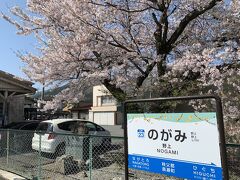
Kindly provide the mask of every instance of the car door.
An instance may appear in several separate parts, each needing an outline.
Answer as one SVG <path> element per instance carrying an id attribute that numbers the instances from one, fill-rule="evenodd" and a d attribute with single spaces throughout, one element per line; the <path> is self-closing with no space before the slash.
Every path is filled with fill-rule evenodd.
<path id="1" fill-rule="evenodd" d="M 73 135 L 73 130 L 76 125 L 77 121 L 75 120 L 71 120 L 73 121 L 68 121 L 59 123 L 57 126 L 58 128 L 56 132 L 59 133 L 68 134 L 70 135 L 63 135 L 59 134 L 58 137 L 58 142 L 60 143 L 64 142 L 65 144 L 70 145 L 72 141 L 72 139 L 76 139 L 76 137 L 75 136 L 71 136 L 72 133 Z"/>
<path id="2" fill-rule="evenodd" d="M 69 121 L 60 123 L 57 125 L 58 127 L 57 133 L 72 134 L 73 130 L 74 127 L 77 122 L 76 120 L 72 120 L 74 121 Z"/>
<path id="3" fill-rule="evenodd" d="M 96 125 L 90 122 L 85 122 L 85 126 L 87 127 L 89 132 L 88 134 L 90 135 L 94 135 L 92 138 L 92 143 L 94 147 L 96 146 L 100 146 L 102 142 L 102 137 L 99 137 L 99 133 L 98 133 Z"/>

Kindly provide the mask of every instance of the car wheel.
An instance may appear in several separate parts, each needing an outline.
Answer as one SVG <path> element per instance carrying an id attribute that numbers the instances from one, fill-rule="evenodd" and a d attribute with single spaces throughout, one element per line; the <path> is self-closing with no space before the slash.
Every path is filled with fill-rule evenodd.
<path id="1" fill-rule="evenodd" d="M 56 157 L 64 155 L 66 150 L 65 143 L 62 143 L 58 145 L 54 154 L 55 158 Z"/>
<path id="2" fill-rule="evenodd" d="M 102 144 L 103 147 L 109 147 L 111 144 L 111 138 L 104 138 Z"/>

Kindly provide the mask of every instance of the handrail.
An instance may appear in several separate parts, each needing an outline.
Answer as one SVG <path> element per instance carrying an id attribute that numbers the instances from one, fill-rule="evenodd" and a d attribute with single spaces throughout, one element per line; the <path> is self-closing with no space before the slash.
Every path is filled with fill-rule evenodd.
<path id="1" fill-rule="evenodd" d="M 33 133 L 42 134 L 40 133 L 49 134 L 61 135 L 70 136 L 80 136 L 95 137 L 106 137 L 117 138 L 122 139 L 125 137 L 119 136 L 113 136 L 109 135 L 111 136 L 105 135 L 92 135 L 90 134 L 82 135 L 74 133 L 58 133 L 54 132 L 38 131 L 25 130 L 13 129 L 0 129 L 0 133 L 2 130 L 2 132 L 6 131 L 4 132 L 20 132 Z"/>

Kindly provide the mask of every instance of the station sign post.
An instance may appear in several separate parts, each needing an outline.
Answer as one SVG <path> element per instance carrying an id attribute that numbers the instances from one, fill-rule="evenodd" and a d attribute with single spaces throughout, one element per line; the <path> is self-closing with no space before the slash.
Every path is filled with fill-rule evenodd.
<path id="1" fill-rule="evenodd" d="M 223 120 L 221 100 L 218 96 L 189 96 L 187 97 L 157 98 L 153 99 L 132 100 L 124 102 L 124 108 L 125 122 L 124 126 L 125 144 L 125 179 L 128 179 L 129 168 L 137 170 L 177 177 L 187 179 L 228 180 L 228 172 L 227 167 Z M 126 113 L 126 105 L 133 103 L 140 103 L 160 101 L 198 100 L 199 99 L 214 99 L 216 103 L 216 112 L 200 112 L 178 113 Z"/>

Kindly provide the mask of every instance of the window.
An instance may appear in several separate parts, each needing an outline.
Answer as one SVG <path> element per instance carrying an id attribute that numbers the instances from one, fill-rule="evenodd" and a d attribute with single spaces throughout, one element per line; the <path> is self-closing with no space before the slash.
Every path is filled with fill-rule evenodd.
<path id="1" fill-rule="evenodd" d="M 116 101 L 114 97 L 112 96 L 102 96 L 101 99 L 101 104 L 104 105 L 111 105 L 115 104 Z"/>
<path id="2" fill-rule="evenodd" d="M 94 124 L 87 122 L 86 121 L 85 125 L 88 129 L 88 131 L 96 131 L 96 126 Z"/>
<path id="3" fill-rule="evenodd" d="M 51 123 L 49 123 L 41 122 L 38 126 L 36 130 L 39 131 L 43 132 L 41 133 L 51 132 L 53 129 L 53 127 Z"/>
<path id="4" fill-rule="evenodd" d="M 105 129 L 97 125 L 96 124 L 97 128 L 97 131 L 105 131 Z"/>
<path id="5" fill-rule="evenodd" d="M 78 121 L 67 121 L 69 122 L 64 122 L 60 123 L 57 125 L 59 129 L 67 131 L 72 131 L 73 129 L 76 125 L 76 122 Z"/>

